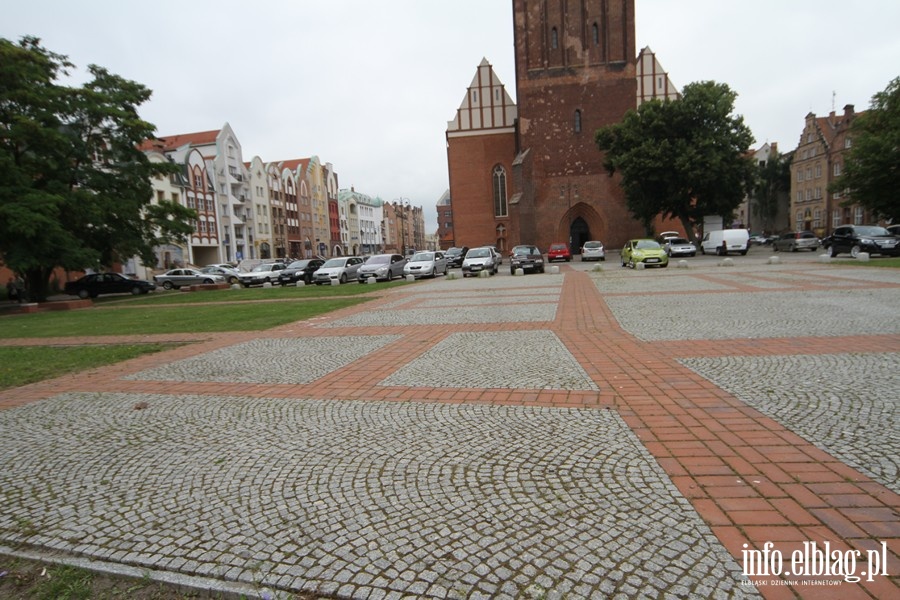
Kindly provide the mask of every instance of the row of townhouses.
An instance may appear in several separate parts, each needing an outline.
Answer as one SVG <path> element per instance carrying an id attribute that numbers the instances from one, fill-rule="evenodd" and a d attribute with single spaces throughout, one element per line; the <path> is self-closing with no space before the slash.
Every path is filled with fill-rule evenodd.
<path id="1" fill-rule="evenodd" d="M 156 138 L 145 143 L 143 149 L 151 161 L 176 163 L 182 169 L 177 175 L 154 179 L 154 201 L 171 201 L 198 211 L 192 234 L 184 245 L 169 244 L 158 248 L 156 265 L 145 265 L 145 269 L 166 269 L 175 266 L 283 259 L 369 254 L 383 252 L 403 252 L 433 244 L 426 235 L 422 207 L 413 206 L 407 198 L 389 202 L 356 191 L 339 189 L 337 173 L 331 163 L 322 163 L 318 157 L 265 162 L 258 155 L 248 162 L 244 162 L 241 146 L 232 128 L 226 123 L 221 129 Z M 141 272 L 141 265 L 131 264 L 125 270 L 136 273 Z"/>

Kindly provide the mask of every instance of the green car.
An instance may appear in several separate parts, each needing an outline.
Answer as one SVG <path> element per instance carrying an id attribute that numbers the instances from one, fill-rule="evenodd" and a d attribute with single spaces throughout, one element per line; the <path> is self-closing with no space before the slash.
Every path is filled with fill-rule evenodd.
<path id="1" fill-rule="evenodd" d="M 649 239 L 634 239 L 628 241 L 623 248 L 621 252 L 621 256 L 622 266 L 628 266 L 635 268 L 636 264 L 641 263 L 647 267 L 654 266 L 664 268 L 668 266 L 669 257 L 661 245 L 656 241 Z"/>

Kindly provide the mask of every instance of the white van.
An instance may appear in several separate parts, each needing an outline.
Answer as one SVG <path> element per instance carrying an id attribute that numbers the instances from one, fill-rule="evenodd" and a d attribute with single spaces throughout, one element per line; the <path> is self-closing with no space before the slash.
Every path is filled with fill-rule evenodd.
<path id="1" fill-rule="evenodd" d="M 745 229 L 727 229 L 710 231 L 705 234 L 700 245 L 700 250 L 702 254 L 713 253 L 720 255 L 725 255 L 731 252 L 738 252 L 742 255 L 746 255 L 749 247 L 749 232 Z"/>

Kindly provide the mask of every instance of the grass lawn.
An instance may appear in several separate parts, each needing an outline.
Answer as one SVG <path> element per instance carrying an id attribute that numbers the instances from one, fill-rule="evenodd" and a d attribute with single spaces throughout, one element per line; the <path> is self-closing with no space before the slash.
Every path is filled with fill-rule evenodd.
<path id="1" fill-rule="evenodd" d="M 879 257 L 877 258 L 873 258 L 868 261 L 862 261 L 850 259 L 848 260 L 842 260 L 832 259 L 829 263 L 833 265 L 846 266 L 875 267 L 896 268 L 900 268 L 900 257 Z"/>
<path id="2" fill-rule="evenodd" d="M 141 355 L 173 348 L 174 344 L 135 344 L 129 345 L 54 347 L 43 346 L 39 347 L 0 347 L 0 390 L 23 385 L 69 373 L 106 365 L 133 358 Z"/>
<path id="3" fill-rule="evenodd" d="M 124 305 L 114 311 L 100 308 L 15 315 L 0 317 L 0 338 L 115 335 L 170 333 L 190 333 L 261 330 L 323 314 L 328 312 L 368 301 L 371 297 L 330 297 L 300 302 L 244 302 L 229 304 L 196 305 L 188 309 L 180 305 L 166 306 Z M 217 292 L 196 292 L 184 296 L 205 296 L 211 301 Z"/>

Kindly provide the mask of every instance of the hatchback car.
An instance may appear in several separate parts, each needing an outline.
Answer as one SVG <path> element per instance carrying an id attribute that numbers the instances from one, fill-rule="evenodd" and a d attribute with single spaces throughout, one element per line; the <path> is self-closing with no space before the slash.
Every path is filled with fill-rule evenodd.
<path id="1" fill-rule="evenodd" d="M 510 273 L 514 275 L 517 269 L 522 269 L 524 273 L 530 272 L 545 273 L 544 259 L 542 253 L 536 246 L 530 245 L 517 245 L 511 250 L 510 257 Z"/>
<path id="2" fill-rule="evenodd" d="M 364 258 L 356 256 L 349 256 L 345 257 L 336 257 L 328 260 L 313 274 L 313 281 L 318 285 L 331 284 L 334 280 L 340 284 L 346 283 L 351 280 L 356 280 L 360 266 L 364 263 Z"/>
<path id="3" fill-rule="evenodd" d="M 422 277 L 434 277 L 439 274 L 447 275 L 448 265 L 443 252 L 439 251 L 423 251 L 418 252 L 411 256 L 404 268 L 404 275 L 412 275 L 417 278 Z"/>
<path id="4" fill-rule="evenodd" d="M 664 268 L 668 266 L 668 256 L 660 244 L 654 240 L 648 239 L 635 239 L 627 241 L 621 252 L 621 256 L 622 266 L 629 266 L 633 268 L 640 263 L 646 266 L 654 266 Z"/>
<path id="5" fill-rule="evenodd" d="M 587 241 L 581 249 L 581 261 L 585 261 L 596 260 L 605 261 L 605 250 L 601 241 Z"/>
<path id="6" fill-rule="evenodd" d="M 462 273 L 464 277 L 471 275 L 476 275 L 482 271 L 486 271 L 492 275 L 497 273 L 499 266 L 499 257 L 493 248 L 486 246 L 484 247 L 473 248 L 468 251 L 462 264 Z"/>
<path id="7" fill-rule="evenodd" d="M 224 283 L 226 280 L 224 276 L 212 273 L 204 273 L 199 270 L 188 268 L 170 270 L 165 273 L 153 277 L 155 283 L 162 286 L 165 290 L 178 289 L 183 286 L 206 284 Z"/>
<path id="8" fill-rule="evenodd" d="M 74 281 L 65 283 L 64 290 L 66 294 L 75 295 L 82 299 L 94 298 L 101 294 L 122 293 L 131 293 L 132 295 L 145 294 L 157 288 L 155 283 L 144 280 L 128 278 L 118 273 L 96 273 L 86 275 Z"/>
<path id="9" fill-rule="evenodd" d="M 297 282 L 302 280 L 306 284 L 310 284 L 313 278 L 313 274 L 323 265 L 325 261 L 320 259 L 303 259 L 291 263 L 278 273 L 278 281 L 280 285 L 296 284 Z"/>
<path id="10" fill-rule="evenodd" d="M 200 269 L 201 272 L 223 276 L 229 284 L 234 284 L 239 283 L 240 272 L 236 269 L 219 265 L 210 265 Z"/>
<path id="11" fill-rule="evenodd" d="M 572 256 L 567 244 L 561 243 L 552 243 L 548 249 L 547 258 L 547 262 L 552 262 L 555 260 L 563 260 L 567 262 L 571 261 Z"/>
<path id="12" fill-rule="evenodd" d="M 693 243 L 684 238 L 668 238 L 666 242 L 662 244 L 667 255 L 671 257 L 678 256 L 696 256 L 697 249 Z"/>
<path id="13" fill-rule="evenodd" d="M 818 249 L 819 241 L 816 235 L 810 231 L 805 231 L 801 232 L 792 232 L 783 234 L 776 239 L 772 244 L 774 251 L 790 251 L 795 252 L 804 249 L 814 251 Z"/>
<path id="14" fill-rule="evenodd" d="M 403 269 L 407 262 L 407 258 L 399 254 L 382 254 L 370 256 L 358 270 L 358 281 L 364 283 L 369 277 L 373 277 L 377 280 L 383 280 L 390 281 L 396 277 L 401 277 L 403 274 Z"/>
<path id="15" fill-rule="evenodd" d="M 893 235 L 884 227 L 869 225 L 843 225 L 836 228 L 828 239 L 828 246 L 831 256 L 835 257 L 841 253 L 849 253 L 854 259 L 862 252 L 892 256 L 900 256 L 900 237 Z"/>

